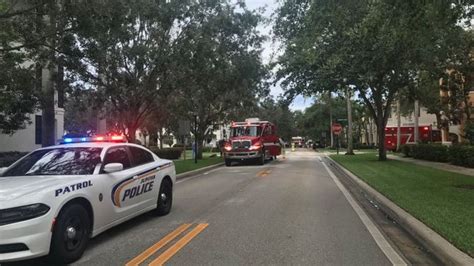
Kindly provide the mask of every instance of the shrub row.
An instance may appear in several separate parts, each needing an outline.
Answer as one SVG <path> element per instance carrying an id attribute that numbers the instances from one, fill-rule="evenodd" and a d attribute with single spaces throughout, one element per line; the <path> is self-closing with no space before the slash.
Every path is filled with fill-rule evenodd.
<path id="1" fill-rule="evenodd" d="M 178 148 L 182 149 L 184 146 L 184 144 L 182 144 L 176 143 L 178 144 L 174 144 L 173 147 L 174 148 Z M 186 146 L 186 150 L 192 150 L 192 148 L 191 144 L 187 144 Z"/>
<path id="2" fill-rule="evenodd" d="M 376 145 L 374 144 L 357 143 L 356 143 L 354 143 L 354 149 L 375 149 L 376 147 Z"/>
<path id="3" fill-rule="evenodd" d="M 213 152 L 215 153 L 220 152 L 219 148 L 213 147 L 204 147 L 203 150 L 203 152 Z"/>
<path id="4" fill-rule="evenodd" d="M 402 153 L 407 157 L 411 157 L 424 160 L 440 162 L 450 162 L 456 165 L 468 167 L 474 167 L 474 146 L 470 145 L 457 145 L 447 146 L 439 144 L 409 144 L 402 146 Z"/>
<path id="5" fill-rule="evenodd" d="M 12 164 L 16 161 L 28 153 L 24 152 L 1 152 L 0 155 L 0 167 L 6 167 Z"/>
<path id="6" fill-rule="evenodd" d="M 449 157 L 452 164 L 469 167 L 474 168 L 474 146 L 472 145 L 454 145 L 449 148 Z"/>
<path id="7" fill-rule="evenodd" d="M 150 147 L 150 150 L 156 154 L 159 157 L 164 159 L 175 160 L 180 158 L 183 151 L 182 148 L 166 148 L 160 149 L 157 147 Z"/>
<path id="8" fill-rule="evenodd" d="M 449 162 L 448 146 L 439 144 L 419 144 L 414 146 L 413 153 L 413 157 L 417 159 L 440 162 Z"/>

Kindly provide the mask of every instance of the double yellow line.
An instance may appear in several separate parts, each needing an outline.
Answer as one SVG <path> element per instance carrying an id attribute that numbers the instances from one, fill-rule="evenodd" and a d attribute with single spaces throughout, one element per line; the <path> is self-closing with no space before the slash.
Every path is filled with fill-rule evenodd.
<path id="1" fill-rule="evenodd" d="M 258 172 L 256 176 L 259 177 L 264 177 L 268 176 L 271 172 L 272 171 L 268 168 L 266 169 L 264 169 Z"/>
<path id="2" fill-rule="evenodd" d="M 199 224 L 180 239 L 165 251 L 149 264 L 151 266 L 163 265 L 166 262 L 195 237 L 205 229 L 209 225 L 206 223 Z M 189 228 L 193 224 L 183 224 L 164 237 L 156 243 L 134 258 L 130 261 L 126 263 L 126 266 L 136 266 L 148 259 L 150 257 L 159 250 L 177 237 Z"/>

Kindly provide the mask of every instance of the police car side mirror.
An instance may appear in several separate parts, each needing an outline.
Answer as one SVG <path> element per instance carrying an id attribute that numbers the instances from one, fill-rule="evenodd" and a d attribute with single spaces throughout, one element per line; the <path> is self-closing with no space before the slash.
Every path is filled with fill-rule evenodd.
<path id="1" fill-rule="evenodd" d="M 123 164 L 121 163 L 110 163 L 105 165 L 103 171 L 107 173 L 111 173 L 116 172 L 123 170 Z"/>
<path id="2" fill-rule="evenodd" d="M 7 167 L 3 167 L 1 168 L 0 169 L 0 177 L 7 169 Z"/>

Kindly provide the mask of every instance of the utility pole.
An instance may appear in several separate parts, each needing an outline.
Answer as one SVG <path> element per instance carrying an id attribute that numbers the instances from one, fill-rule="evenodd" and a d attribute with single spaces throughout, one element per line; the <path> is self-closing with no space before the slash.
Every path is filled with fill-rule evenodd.
<path id="1" fill-rule="evenodd" d="M 353 138 L 352 119 L 352 106 L 350 98 L 351 98 L 350 86 L 347 86 L 346 91 L 347 110 L 348 114 L 348 132 L 347 130 L 348 138 L 348 142 L 346 155 L 354 155 L 353 148 Z"/>
<path id="2" fill-rule="evenodd" d="M 401 120 L 400 99 L 398 99 L 396 104 L 397 120 L 397 143 L 396 148 L 397 152 L 399 152 L 401 147 Z"/>
<path id="3" fill-rule="evenodd" d="M 414 103 L 414 140 L 415 144 L 417 144 L 419 140 L 419 117 L 420 113 L 419 106 L 419 101 L 417 98 Z"/>

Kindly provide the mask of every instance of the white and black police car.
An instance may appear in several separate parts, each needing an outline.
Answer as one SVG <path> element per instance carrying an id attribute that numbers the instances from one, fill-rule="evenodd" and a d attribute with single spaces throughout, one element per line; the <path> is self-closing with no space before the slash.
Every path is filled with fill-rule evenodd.
<path id="1" fill-rule="evenodd" d="M 9 167 L 0 169 L 0 263 L 5 262 L 32 258 L 48 255 L 55 263 L 69 263 L 81 258 L 89 239 L 114 226 L 148 211 L 154 211 L 158 215 L 165 215 L 171 212 L 173 189 L 176 179 L 173 161 L 161 159 L 142 146 L 123 142 L 121 136 L 103 137 L 64 138 L 60 145 L 35 150 L 19 160 Z"/>

